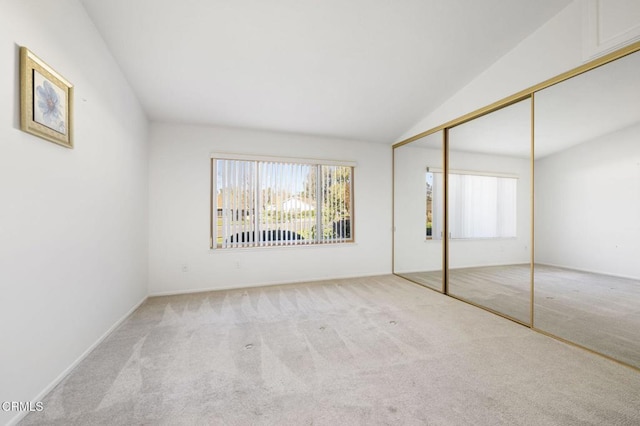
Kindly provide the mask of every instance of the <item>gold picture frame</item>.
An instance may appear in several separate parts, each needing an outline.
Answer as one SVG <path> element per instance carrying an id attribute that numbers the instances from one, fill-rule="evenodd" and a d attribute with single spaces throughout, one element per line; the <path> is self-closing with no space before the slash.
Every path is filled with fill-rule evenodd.
<path id="1" fill-rule="evenodd" d="M 20 47 L 20 79 L 21 129 L 26 132 L 68 148 L 73 148 L 73 85 L 25 47 Z"/>

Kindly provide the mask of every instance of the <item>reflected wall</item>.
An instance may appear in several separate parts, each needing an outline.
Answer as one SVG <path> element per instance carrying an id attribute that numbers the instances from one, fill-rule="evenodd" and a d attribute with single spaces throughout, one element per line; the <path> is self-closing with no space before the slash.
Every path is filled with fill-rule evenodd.
<path id="1" fill-rule="evenodd" d="M 640 53 L 635 53 L 536 93 L 535 105 L 536 158 L 535 203 L 536 230 L 535 235 L 535 327 L 640 368 L 640 60 Z"/>
<path id="2" fill-rule="evenodd" d="M 394 273 L 417 283 L 439 291 L 443 291 L 443 243 L 442 239 L 444 219 L 443 156 L 443 132 L 437 132 L 413 142 L 394 149 Z"/>

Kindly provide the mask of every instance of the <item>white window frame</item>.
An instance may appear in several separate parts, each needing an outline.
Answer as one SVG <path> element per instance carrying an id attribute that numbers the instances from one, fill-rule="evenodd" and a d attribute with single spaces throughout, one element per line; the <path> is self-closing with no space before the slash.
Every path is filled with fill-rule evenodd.
<path id="1" fill-rule="evenodd" d="M 210 221 L 210 248 L 223 250 L 239 248 L 287 247 L 291 246 L 296 247 L 314 245 L 333 245 L 341 243 L 355 243 L 354 201 L 355 185 L 355 171 L 357 163 L 352 161 L 291 157 L 272 156 L 218 152 L 213 152 L 211 156 Z M 315 240 L 306 240 L 301 243 L 255 244 L 255 242 L 242 244 L 238 243 L 222 247 L 217 242 L 217 214 L 218 210 L 217 201 L 217 169 L 216 160 L 226 160 L 296 164 L 302 164 L 317 167 L 319 174 L 322 166 L 335 166 L 351 168 L 350 198 L 350 238 L 342 238 L 324 239 L 317 233 Z M 322 219 L 321 214 L 316 214 L 317 229 L 322 229 Z M 321 189 L 318 184 L 316 202 L 319 207 L 322 203 L 320 195 Z"/>

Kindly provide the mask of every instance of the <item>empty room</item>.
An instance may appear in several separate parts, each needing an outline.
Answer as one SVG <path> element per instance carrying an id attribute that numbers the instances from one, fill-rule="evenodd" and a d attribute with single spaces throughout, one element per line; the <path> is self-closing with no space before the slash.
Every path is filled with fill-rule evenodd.
<path id="1" fill-rule="evenodd" d="M 640 425 L 640 4 L 635 0 L 354 0 L 350 1 L 274 0 L 0 0 L 0 341 L 0 424 L 13 425 L 396 425 Z"/>

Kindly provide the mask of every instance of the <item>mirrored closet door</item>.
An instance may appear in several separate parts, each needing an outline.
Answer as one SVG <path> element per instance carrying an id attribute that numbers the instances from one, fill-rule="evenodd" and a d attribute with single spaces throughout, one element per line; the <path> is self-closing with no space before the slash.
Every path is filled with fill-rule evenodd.
<path id="1" fill-rule="evenodd" d="M 448 135 L 448 251 L 448 294 L 496 312 L 522 323 L 530 324 L 531 320 L 531 130 L 531 99 L 526 99 L 451 128 Z"/>
<path id="2" fill-rule="evenodd" d="M 640 52 L 636 52 L 535 93 L 535 296 L 534 327 L 636 367 L 640 367 Z"/>
<path id="3" fill-rule="evenodd" d="M 443 132 L 440 131 L 394 149 L 394 273 L 417 283 L 438 291 L 443 291 L 443 228 L 444 224 L 443 149 Z"/>
<path id="4" fill-rule="evenodd" d="M 395 145 L 394 150 L 394 273 L 533 328 L 538 331 L 591 350 L 640 370 L 640 41 Z"/>

